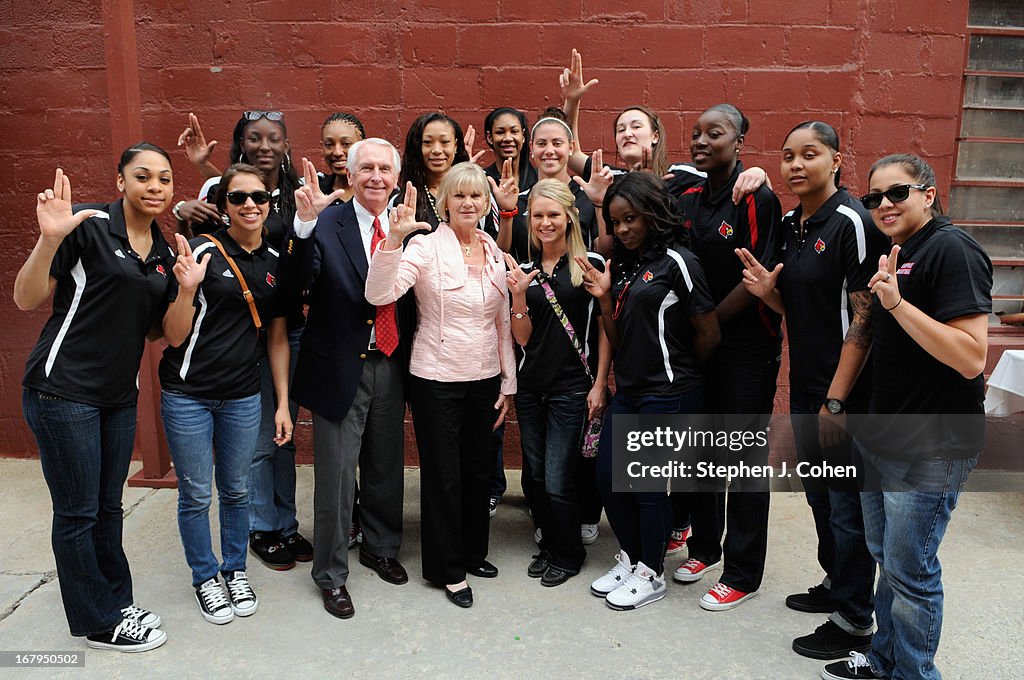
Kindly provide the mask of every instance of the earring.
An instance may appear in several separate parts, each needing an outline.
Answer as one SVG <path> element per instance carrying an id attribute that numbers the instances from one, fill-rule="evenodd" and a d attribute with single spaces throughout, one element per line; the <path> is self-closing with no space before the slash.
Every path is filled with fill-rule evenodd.
<path id="1" fill-rule="evenodd" d="M 245 156 L 244 152 L 240 152 L 240 154 L 238 158 L 238 163 L 244 163 L 245 161 Z"/>

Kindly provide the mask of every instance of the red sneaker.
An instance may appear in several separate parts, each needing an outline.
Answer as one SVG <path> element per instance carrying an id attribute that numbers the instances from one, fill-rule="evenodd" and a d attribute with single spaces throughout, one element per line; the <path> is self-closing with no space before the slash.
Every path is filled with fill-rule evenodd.
<path id="1" fill-rule="evenodd" d="M 690 558 L 675 569 L 673 576 L 674 580 L 684 583 L 689 583 L 699 581 L 707 571 L 719 565 L 720 561 L 710 564 L 706 564 L 696 559 Z"/>
<path id="2" fill-rule="evenodd" d="M 706 593 L 702 597 L 699 603 L 700 607 L 709 611 L 722 611 L 734 608 L 749 599 L 757 595 L 759 591 L 755 591 L 747 593 L 737 590 L 719 581 Z"/>
<path id="3" fill-rule="evenodd" d="M 666 555 L 670 555 L 678 553 L 686 548 L 686 541 L 691 533 L 691 527 L 684 528 L 686 529 L 672 531 L 666 552 Z"/>

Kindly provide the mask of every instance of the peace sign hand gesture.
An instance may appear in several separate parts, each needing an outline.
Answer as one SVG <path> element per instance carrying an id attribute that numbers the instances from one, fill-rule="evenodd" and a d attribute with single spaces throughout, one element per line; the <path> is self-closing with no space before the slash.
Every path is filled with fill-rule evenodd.
<path id="1" fill-rule="evenodd" d="M 880 256 L 878 272 L 873 275 L 868 284 L 871 293 L 877 295 L 881 304 L 886 311 L 891 311 L 902 302 L 902 296 L 898 286 L 897 270 L 898 266 L 898 257 L 900 250 L 900 246 L 894 244 L 889 254 Z"/>
<path id="2" fill-rule="evenodd" d="M 194 113 L 189 113 L 189 122 L 177 141 L 178 146 L 184 146 L 187 157 L 197 167 L 202 166 L 208 162 L 217 143 L 216 139 L 207 143 L 197 117 Z"/>
<path id="3" fill-rule="evenodd" d="M 593 85 L 598 85 L 599 79 L 593 79 L 585 83 L 583 78 L 581 54 L 574 48 L 571 54 L 570 68 L 565 68 L 559 78 L 560 90 L 563 101 L 579 101 Z"/>
<path id="4" fill-rule="evenodd" d="M 769 271 L 745 248 L 741 248 L 734 251 L 744 265 L 743 276 L 743 282 L 748 292 L 762 300 L 768 298 L 775 291 L 778 278 L 783 267 L 783 263 L 778 263 L 773 270 Z"/>
<path id="5" fill-rule="evenodd" d="M 311 222 L 327 207 L 344 195 L 344 190 L 339 189 L 326 196 L 321 189 L 317 177 L 315 167 L 307 158 L 302 157 L 304 185 L 299 187 L 294 193 L 296 204 L 296 214 L 302 222 Z"/>
<path id="6" fill-rule="evenodd" d="M 518 204 L 519 190 L 517 179 L 512 172 L 512 159 L 509 158 L 504 161 L 502 166 L 500 183 L 496 183 L 492 176 L 487 178 L 496 202 L 500 210 L 505 211 L 510 211 L 515 209 Z"/>
<path id="7" fill-rule="evenodd" d="M 580 175 L 573 176 L 573 180 L 582 188 L 595 207 L 600 208 L 603 204 L 608 187 L 613 183 L 614 177 L 611 170 L 608 166 L 603 165 L 603 152 L 600 148 L 591 154 L 591 175 L 589 181 L 584 181 Z"/>
<path id="8" fill-rule="evenodd" d="M 599 299 L 609 294 L 611 287 L 611 260 L 607 260 L 605 268 L 603 272 L 596 269 L 587 258 L 578 256 L 574 259 L 583 270 L 583 284 L 587 291 L 594 297 Z"/>
<path id="9" fill-rule="evenodd" d="M 175 237 L 178 253 L 173 270 L 180 289 L 187 291 L 194 291 L 204 279 L 209 261 L 209 254 L 202 256 L 199 261 L 195 260 L 192 250 L 186 238 L 180 234 L 175 234 Z"/>
<path id="10" fill-rule="evenodd" d="M 527 275 L 523 272 L 518 262 L 509 254 L 505 252 L 504 256 L 507 267 L 506 281 L 510 294 L 514 297 L 519 298 L 525 295 L 529 286 L 536 278 L 540 274 L 540 269 L 535 269 Z"/>
<path id="11" fill-rule="evenodd" d="M 37 218 L 39 223 L 41 238 L 59 243 L 85 220 L 97 214 L 97 210 L 82 210 L 76 213 L 72 213 L 71 188 L 69 179 L 59 167 L 55 173 L 53 189 L 47 189 L 37 195 Z"/>

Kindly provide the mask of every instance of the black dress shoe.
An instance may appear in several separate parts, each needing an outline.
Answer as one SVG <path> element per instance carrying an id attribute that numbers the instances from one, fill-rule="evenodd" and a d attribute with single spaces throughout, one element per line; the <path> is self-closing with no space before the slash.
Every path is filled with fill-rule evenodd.
<path id="1" fill-rule="evenodd" d="M 497 577 L 499 572 L 497 567 L 485 560 L 473 567 L 468 567 L 466 570 L 467 573 L 474 576 L 484 578 L 493 578 Z"/>
<path id="2" fill-rule="evenodd" d="M 528 567 L 527 572 L 529 577 L 534 578 L 541 578 L 547 570 L 550 565 L 551 554 L 547 551 L 543 550 L 538 554 L 533 556 L 533 560 Z"/>
<path id="3" fill-rule="evenodd" d="M 387 582 L 398 585 L 404 584 L 408 582 L 408 576 L 404 567 L 394 558 L 374 556 L 366 551 L 360 550 L 359 557 L 360 564 L 374 569 L 379 576 Z"/>
<path id="4" fill-rule="evenodd" d="M 337 588 L 330 588 L 322 589 L 322 596 L 325 609 L 334 616 L 343 619 L 351 618 L 354 614 L 354 606 L 345 586 Z"/>
<path id="5" fill-rule="evenodd" d="M 547 587 L 554 587 L 565 583 L 570 578 L 576 574 L 559 567 L 551 563 L 541 578 L 541 585 Z"/>
<path id="6" fill-rule="evenodd" d="M 473 599 L 471 587 L 466 587 L 454 592 L 446 587 L 444 588 L 447 598 L 453 603 L 462 608 L 470 608 L 473 604 Z"/>

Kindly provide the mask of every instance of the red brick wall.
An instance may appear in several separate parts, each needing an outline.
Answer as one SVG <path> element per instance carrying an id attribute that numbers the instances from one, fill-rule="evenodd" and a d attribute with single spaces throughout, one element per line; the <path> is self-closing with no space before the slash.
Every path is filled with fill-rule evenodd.
<path id="1" fill-rule="evenodd" d="M 745 163 L 763 165 L 778 179 L 778 148 L 792 125 L 814 116 L 839 127 L 845 154 L 844 179 L 853 190 L 862 191 L 867 166 L 884 153 L 911 150 L 933 161 L 945 196 L 951 171 L 960 104 L 967 3 L 923 0 L 819 1 L 780 4 L 759 0 L 566 0 L 502 0 L 494 5 L 436 0 L 382 0 L 362 8 L 340 0 L 135 0 L 138 60 L 145 138 L 172 150 L 190 110 L 199 114 L 208 137 L 221 140 L 217 161 L 223 164 L 238 111 L 247 108 L 275 108 L 286 112 L 294 156 L 310 155 L 319 165 L 318 134 L 323 117 L 338 108 L 358 113 L 370 133 L 400 142 L 410 121 L 424 110 L 440 108 L 479 128 L 488 109 L 509 104 L 535 113 L 558 101 L 557 74 L 574 46 L 584 53 L 585 76 L 602 80 L 587 98 L 581 122 L 584 149 L 613 150 L 612 116 L 627 103 L 643 102 L 659 110 L 668 127 L 670 158 L 685 161 L 688 130 L 702 109 L 725 100 L 740 106 L 753 123 L 745 150 Z M 0 3 L 0 168 L 0 235 L 9 246 L 0 252 L 0 317 L 7 321 L 0 351 L 0 455 L 33 455 L 33 447 L 20 415 L 20 381 L 24 362 L 47 312 L 19 313 L 11 301 L 14 276 L 34 242 L 33 200 L 59 163 L 71 177 L 77 200 L 106 200 L 113 195 L 115 158 L 106 69 L 102 3 L 33 2 L 30 11 L 10 0 Z M 199 188 L 198 176 L 180 153 L 175 155 L 177 194 L 187 198 Z"/>

